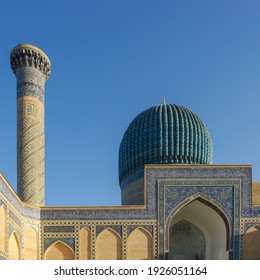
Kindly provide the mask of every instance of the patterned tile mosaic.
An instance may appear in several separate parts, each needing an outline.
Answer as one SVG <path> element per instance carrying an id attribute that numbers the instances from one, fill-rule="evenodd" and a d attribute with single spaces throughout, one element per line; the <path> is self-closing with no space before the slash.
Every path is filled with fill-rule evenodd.
<path id="1" fill-rule="evenodd" d="M 154 236 L 158 241 L 160 258 L 164 258 L 163 245 L 167 238 L 165 234 L 165 228 L 167 225 L 167 218 L 171 216 L 174 210 L 181 207 L 190 199 L 199 196 L 212 203 L 229 217 L 234 238 L 230 240 L 233 249 L 230 252 L 230 259 L 238 259 L 241 254 L 241 219 L 250 219 L 254 218 L 254 222 L 243 223 L 245 232 L 249 227 L 260 224 L 260 207 L 251 208 L 251 167 L 243 166 L 181 166 L 158 166 L 147 166 L 145 173 L 145 180 L 146 184 L 145 193 L 146 203 L 145 207 L 110 207 L 62 208 L 56 207 L 50 208 L 42 207 L 44 208 L 31 207 L 21 204 L 10 188 L 0 177 L 0 200 L 6 204 L 10 211 L 12 207 L 17 211 L 10 216 L 9 235 L 15 230 L 21 243 L 22 239 L 22 233 L 19 224 L 19 214 L 22 218 L 41 220 L 43 233 L 42 231 L 43 248 L 47 248 L 50 245 L 59 240 L 64 242 L 72 248 L 75 248 L 75 234 L 82 228 L 86 227 L 90 230 L 95 229 L 95 236 L 107 228 L 113 229 L 122 237 L 122 226 L 124 227 L 125 235 L 129 235 L 132 231 L 140 226 L 144 228 Z M 153 222 L 158 220 L 158 230 L 154 231 Z"/>
<path id="2" fill-rule="evenodd" d="M 118 233 L 120 237 L 121 236 L 122 238 L 122 226 L 117 226 L 112 225 L 108 226 L 97 226 L 96 229 L 96 236 L 97 236 L 102 232 L 107 229 L 111 229 Z"/>
<path id="3" fill-rule="evenodd" d="M 48 248 L 50 246 L 56 242 L 59 241 L 63 242 L 73 249 L 74 252 L 75 250 L 75 239 L 73 238 L 44 238 L 44 250 L 46 251 Z"/>

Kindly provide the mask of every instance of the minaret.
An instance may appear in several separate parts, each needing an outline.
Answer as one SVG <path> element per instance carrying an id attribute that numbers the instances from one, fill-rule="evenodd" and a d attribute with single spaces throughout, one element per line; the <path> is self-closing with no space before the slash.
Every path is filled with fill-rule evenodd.
<path id="1" fill-rule="evenodd" d="M 45 200 L 45 163 L 44 118 L 44 99 L 45 81 L 49 78 L 51 66 L 50 61 L 46 54 L 38 48 L 32 45 L 26 44 L 20 44 L 11 51 L 10 57 L 11 67 L 17 79 L 17 182 L 18 194 L 23 202 L 38 206 L 44 206 Z"/>

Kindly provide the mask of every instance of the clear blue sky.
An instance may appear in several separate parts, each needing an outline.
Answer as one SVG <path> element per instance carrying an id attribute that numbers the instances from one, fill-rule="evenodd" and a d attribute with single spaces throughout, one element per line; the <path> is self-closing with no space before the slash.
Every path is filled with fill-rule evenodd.
<path id="1" fill-rule="evenodd" d="M 49 57 L 52 64 L 52 75 L 46 84 L 45 101 L 46 165 L 46 205 L 120 205 L 120 190 L 118 180 L 118 150 L 124 131 L 135 116 L 142 111 L 161 102 L 165 96 L 167 103 L 174 103 L 188 107 L 203 119 L 212 137 L 214 148 L 214 164 L 253 164 L 253 180 L 260 181 L 260 5 L 260 1 L 244 0 L 211 0 L 164 0 L 156 1 L 128 0 L 108 1 L 103 0 L 83 1 L 13 1 L 2 1 L 0 11 L 0 92 L 1 96 L 0 125 L 0 170 L 16 191 L 16 80 L 10 68 L 9 57 L 11 49 L 20 43 L 27 43 L 39 46 Z"/>

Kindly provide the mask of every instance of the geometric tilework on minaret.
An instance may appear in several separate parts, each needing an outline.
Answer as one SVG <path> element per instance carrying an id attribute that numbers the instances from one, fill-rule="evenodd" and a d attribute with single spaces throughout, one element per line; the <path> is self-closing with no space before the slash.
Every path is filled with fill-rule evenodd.
<path id="1" fill-rule="evenodd" d="M 45 53 L 38 48 L 34 46 L 26 44 L 20 44 L 11 51 L 10 57 L 11 67 L 17 79 L 17 186 L 18 194 L 22 201 L 37 206 L 44 206 L 45 200 L 45 158 L 44 113 L 44 97 L 45 81 L 49 78 L 51 66 L 49 59 Z"/>

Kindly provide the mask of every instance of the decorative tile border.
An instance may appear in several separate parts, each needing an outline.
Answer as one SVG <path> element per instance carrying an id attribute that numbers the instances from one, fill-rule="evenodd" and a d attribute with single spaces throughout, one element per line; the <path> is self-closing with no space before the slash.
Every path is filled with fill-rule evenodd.
<path id="1" fill-rule="evenodd" d="M 68 221 L 64 221 L 62 220 L 58 221 L 42 221 L 41 230 L 43 232 L 41 240 L 42 246 L 41 255 L 41 259 L 44 259 L 44 255 L 48 247 L 58 241 L 62 241 L 71 247 L 75 253 L 78 260 L 79 256 L 79 234 L 81 229 L 86 228 L 90 229 L 91 237 L 91 259 L 96 259 L 96 239 L 99 234 L 103 231 L 107 229 L 111 229 L 116 231 L 121 237 L 122 241 L 122 250 L 123 248 L 122 256 L 123 260 L 127 258 L 127 237 L 134 229 L 141 228 L 148 231 L 151 235 L 153 239 L 153 251 L 156 260 L 158 258 L 157 251 L 157 222 L 154 220 L 97 220 L 82 221 L 80 220 Z M 71 228 L 74 227 L 74 232 L 63 232 L 65 231 L 56 232 L 58 228 Z M 48 232 L 45 231 L 47 227 Z M 73 241 L 73 247 L 71 239 Z"/>

